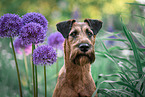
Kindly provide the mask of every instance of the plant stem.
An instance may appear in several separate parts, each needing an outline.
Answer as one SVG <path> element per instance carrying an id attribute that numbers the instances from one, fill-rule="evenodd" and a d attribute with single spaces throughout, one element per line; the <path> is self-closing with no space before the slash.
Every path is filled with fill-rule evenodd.
<path id="1" fill-rule="evenodd" d="M 36 97 L 35 82 L 35 74 L 34 67 L 35 69 L 33 61 L 33 56 L 32 58 L 32 68 L 33 80 L 33 92 L 34 90 L 33 94 L 34 92 L 34 97 Z M 33 43 L 32 46 L 32 56 L 33 54 L 33 50 L 35 49 L 35 45 Z"/>
<path id="2" fill-rule="evenodd" d="M 23 97 L 22 92 L 22 90 L 21 83 L 19 70 L 17 60 L 14 48 L 13 41 L 12 37 L 10 38 L 11 40 L 11 42 L 13 53 L 16 66 L 17 73 L 19 85 L 20 97 Z"/>
<path id="3" fill-rule="evenodd" d="M 57 83 L 58 71 L 58 59 L 56 62 L 56 83 Z M 58 52 L 57 48 L 56 51 L 57 52 Z"/>
<path id="4" fill-rule="evenodd" d="M 44 64 L 44 75 L 45 87 L 45 97 L 47 97 L 47 88 L 46 75 L 46 66 Z"/>
<path id="5" fill-rule="evenodd" d="M 30 88 L 30 84 L 28 74 L 28 67 L 26 54 L 24 50 L 23 51 L 24 57 L 24 61 L 26 74 L 26 78 L 28 83 L 28 87 L 29 91 L 31 91 Z"/>
<path id="6" fill-rule="evenodd" d="M 35 75 L 36 87 L 36 97 L 38 97 L 38 87 L 37 74 L 37 66 L 35 64 Z"/>

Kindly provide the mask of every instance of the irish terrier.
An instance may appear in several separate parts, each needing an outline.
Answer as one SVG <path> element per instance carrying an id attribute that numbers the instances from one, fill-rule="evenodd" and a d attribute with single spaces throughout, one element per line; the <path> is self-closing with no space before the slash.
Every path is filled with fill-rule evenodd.
<path id="1" fill-rule="evenodd" d="M 94 47 L 96 35 L 101 28 L 102 26 L 102 22 L 98 20 L 89 19 L 85 19 L 84 22 L 77 22 L 74 20 L 70 20 L 58 23 L 57 26 L 57 30 L 62 34 L 65 39 L 64 44 L 64 50 L 65 58 L 64 62 L 65 62 L 64 66 L 60 70 L 57 82 L 53 95 L 53 97 L 91 97 L 94 92 L 96 88 L 96 87 L 91 74 L 91 62 L 92 64 L 95 60 L 95 54 Z M 97 97 L 97 93 L 96 96 Z"/>

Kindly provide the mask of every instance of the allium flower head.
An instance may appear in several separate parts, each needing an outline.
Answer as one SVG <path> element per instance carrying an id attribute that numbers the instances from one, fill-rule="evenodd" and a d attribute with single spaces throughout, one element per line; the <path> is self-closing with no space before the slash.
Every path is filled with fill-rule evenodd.
<path id="1" fill-rule="evenodd" d="M 62 44 L 64 40 L 64 39 L 61 33 L 57 32 L 53 33 L 48 37 L 48 45 L 52 46 L 53 47 L 58 49 L 62 49 Z"/>
<path id="2" fill-rule="evenodd" d="M 22 39 L 18 37 L 14 40 L 14 46 L 15 50 L 18 54 L 22 54 L 24 53 L 20 50 L 24 50 L 26 54 L 27 55 L 31 54 L 32 48 L 32 44 L 26 45 L 24 45 Z"/>
<path id="3" fill-rule="evenodd" d="M 19 35 L 19 31 L 23 24 L 22 23 L 22 19 L 18 16 L 20 15 L 12 14 L 8 14 L 10 13 L 6 14 L 5 13 L 2 17 L 1 15 L 0 22 L 0 37 L 13 37 L 17 35 Z"/>
<path id="4" fill-rule="evenodd" d="M 47 25 L 48 27 L 48 22 L 46 18 L 41 14 L 40 13 L 30 12 L 32 13 L 28 13 L 23 16 L 21 17 L 23 17 L 22 20 L 22 21 L 24 25 L 31 22 L 38 23 L 43 26 L 43 27 L 46 32 L 48 28 Z"/>
<path id="5" fill-rule="evenodd" d="M 37 48 L 33 51 L 33 61 L 35 65 L 44 65 L 49 64 L 50 65 L 54 63 L 55 61 L 56 63 L 56 52 L 52 47 L 47 45 L 42 45 L 44 46 L 41 46 Z"/>
<path id="6" fill-rule="evenodd" d="M 42 43 L 43 42 L 45 37 L 45 33 L 43 28 L 40 24 L 31 22 L 32 23 L 29 23 L 23 26 L 20 30 L 20 37 L 25 45 L 33 43 L 33 44 L 37 44 L 41 42 Z"/>

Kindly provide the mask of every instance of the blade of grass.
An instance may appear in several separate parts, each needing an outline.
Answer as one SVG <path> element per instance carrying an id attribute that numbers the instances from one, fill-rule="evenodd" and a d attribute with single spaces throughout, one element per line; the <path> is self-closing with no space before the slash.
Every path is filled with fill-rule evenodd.
<path id="1" fill-rule="evenodd" d="M 143 19 L 145 19 L 145 17 L 144 17 L 137 15 L 132 15 Z"/>
<path id="2" fill-rule="evenodd" d="M 108 34 L 103 35 L 101 38 L 102 38 L 113 36 L 117 36 L 115 35 L 122 33 L 120 32 L 114 32 L 112 33 L 108 32 L 104 32 Z"/>
<path id="3" fill-rule="evenodd" d="M 103 38 L 100 40 L 104 40 L 117 41 L 123 41 L 121 42 L 128 41 L 124 39 L 120 39 L 108 38 Z"/>
<path id="4" fill-rule="evenodd" d="M 145 36 L 144 36 L 141 34 L 136 32 L 132 32 L 133 36 L 137 39 L 142 46 L 145 46 Z"/>
<path id="5" fill-rule="evenodd" d="M 112 46 L 114 47 L 110 47 L 108 50 L 108 51 L 117 50 L 133 50 L 129 48 L 123 48 L 119 46 Z"/>
<path id="6" fill-rule="evenodd" d="M 127 3 L 125 4 L 134 5 L 141 6 L 145 6 L 145 4 L 133 3 Z"/>

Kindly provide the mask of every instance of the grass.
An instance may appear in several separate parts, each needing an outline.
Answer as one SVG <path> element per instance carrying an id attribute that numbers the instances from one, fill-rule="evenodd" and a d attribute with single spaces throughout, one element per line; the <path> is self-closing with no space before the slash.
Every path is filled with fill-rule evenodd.
<path id="1" fill-rule="evenodd" d="M 102 57 L 108 58 L 110 60 L 115 64 L 112 65 L 116 65 L 119 71 L 117 73 L 108 75 L 100 74 L 98 80 L 100 79 L 104 79 L 100 82 L 96 82 L 97 84 L 97 88 L 92 97 L 98 92 L 98 96 L 101 97 L 140 97 L 144 97 L 145 95 L 145 73 L 143 70 L 143 65 L 145 61 L 145 56 L 143 53 L 144 49 L 140 49 L 134 41 L 132 36 L 134 35 L 139 42 L 144 45 L 145 39 L 143 35 L 134 34 L 130 31 L 127 28 L 123 22 L 122 20 L 122 25 L 123 29 L 122 33 L 125 35 L 126 39 L 113 39 L 99 38 L 99 40 L 102 45 L 105 51 L 96 51 L 96 55 Z M 125 48 L 121 47 L 121 45 L 119 46 L 115 46 L 108 48 L 106 46 L 103 41 L 105 40 L 118 41 L 122 42 L 128 46 Z M 125 49 L 131 51 L 133 54 L 133 56 L 128 58 L 123 57 L 119 52 L 120 52 Z M 107 84 L 111 86 L 110 90 L 107 86 L 107 88 L 101 88 L 103 84 Z M 117 56 L 112 53 L 112 51 L 116 51 L 115 50 L 119 51 Z M 112 81 L 111 77 L 117 79 L 113 80 Z M 137 16 L 141 18 L 143 17 Z M 115 33 L 113 34 L 117 34 L 119 33 Z"/>

